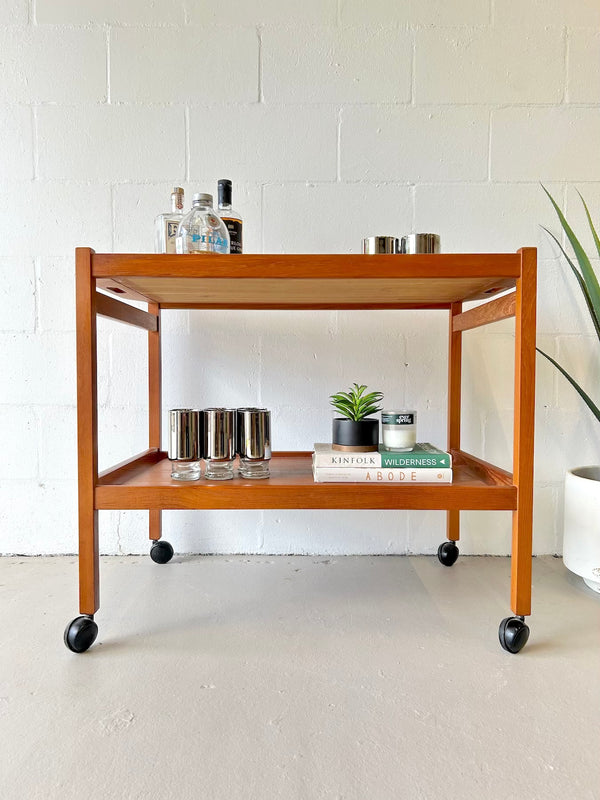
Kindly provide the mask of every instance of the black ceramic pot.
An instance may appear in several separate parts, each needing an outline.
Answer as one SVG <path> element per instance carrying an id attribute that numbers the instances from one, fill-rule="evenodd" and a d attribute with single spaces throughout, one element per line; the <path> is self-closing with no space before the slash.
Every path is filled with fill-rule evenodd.
<path id="1" fill-rule="evenodd" d="M 351 420 L 347 418 L 334 418 L 332 429 L 332 443 L 333 449 L 346 450 L 352 450 L 362 452 L 370 452 L 378 450 L 379 437 L 379 420 L 375 418 L 368 418 L 358 421 Z"/>

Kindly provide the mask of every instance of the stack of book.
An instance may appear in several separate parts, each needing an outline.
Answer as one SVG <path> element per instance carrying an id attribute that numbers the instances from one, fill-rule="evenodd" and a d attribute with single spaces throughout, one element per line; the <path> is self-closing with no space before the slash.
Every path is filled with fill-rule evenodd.
<path id="1" fill-rule="evenodd" d="M 452 483 L 452 462 L 450 454 L 435 447 L 429 443 L 417 443 L 413 450 L 405 452 L 393 452 L 380 448 L 378 452 L 355 452 L 334 450 L 330 444 L 315 444 L 312 462 L 314 482 L 352 482 L 408 484 L 421 483 Z"/>

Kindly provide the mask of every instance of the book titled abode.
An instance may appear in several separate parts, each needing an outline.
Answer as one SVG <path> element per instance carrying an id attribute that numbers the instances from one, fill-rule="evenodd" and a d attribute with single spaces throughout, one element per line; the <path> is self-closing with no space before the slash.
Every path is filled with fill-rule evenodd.
<path id="1" fill-rule="evenodd" d="M 406 469 L 379 467 L 317 467 L 313 465 L 313 476 L 315 482 L 344 482 L 380 484 L 390 484 L 407 485 L 419 483 L 428 483 L 447 484 L 452 483 L 452 468 L 404 468 Z"/>
<path id="2" fill-rule="evenodd" d="M 405 452 L 391 452 L 382 448 L 377 452 L 362 452 L 340 451 L 332 449 L 331 444 L 318 444 L 314 445 L 313 468 L 374 469 L 384 468 L 401 469 L 451 469 L 452 465 L 451 455 L 429 443 L 417 443 L 413 450 Z"/>

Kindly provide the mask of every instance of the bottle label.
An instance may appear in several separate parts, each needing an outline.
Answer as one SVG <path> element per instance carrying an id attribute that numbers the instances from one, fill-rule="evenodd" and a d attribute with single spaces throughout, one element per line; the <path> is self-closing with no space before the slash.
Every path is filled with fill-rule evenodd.
<path id="1" fill-rule="evenodd" d="M 189 252 L 216 252 L 224 254 L 228 252 L 226 240 L 215 232 L 209 231 L 202 231 L 199 226 L 190 226 L 188 237 L 189 242 L 188 247 Z"/>
<path id="2" fill-rule="evenodd" d="M 176 252 L 176 240 L 179 221 L 177 220 L 167 220 L 165 222 L 165 252 L 175 254 Z"/>
<path id="3" fill-rule="evenodd" d="M 414 414 L 410 413 L 404 414 L 382 414 L 382 424 L 387 425 L 414 425 Z"/>
<path id="4" fill-rule="evenodd" d="M 243 224 L 240 220 L 222 217 L 223 220 L 228 230 L 230 238 L 230 253 L 235 254 L 242 254 L 243 251 L 242 246 L 242 236 Z"/>

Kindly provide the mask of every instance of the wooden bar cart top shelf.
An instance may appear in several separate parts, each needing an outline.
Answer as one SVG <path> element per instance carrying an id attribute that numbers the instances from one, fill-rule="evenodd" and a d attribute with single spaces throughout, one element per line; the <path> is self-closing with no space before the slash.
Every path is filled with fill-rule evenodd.
<path id="1" fill-rule="evenodd" d="M 329 508 L 340 509 L 443 509 L 447 511 L 447 539 L 437 552 L 441 563 L 449 567 L 458 557 L 459 511 L 470 509 L 509 510 L 513 512 L 511 604 L 515 616 L 502 620 L 499 640 L 506 651 L 519 652 L 530 633 L 522 618 L 530 613 L 536 282 L 536 250 L 530 247 L 511 254 L 367 255 L 202 255 L 98 254 L 88 248 L 76 249 L 77 294 L 78 424 L 79 471 L 80 615 L 67 626 L 64 643 L 76 653 L 88 649 L 98 633 L 94 616 L 99 606 L 97 510 L 103 509 L 149 509 L 153 560 L 163 564 L 172 558 L 173 548 L 161 538 L 161 509 L 192 509 Z M 161 416 L 160 313 L 170 309 L 253 309 L 257 310 L 378 309 L 436 309 L 449 314 L 448 447 L 453 457 L 453 484 L 317 484 L 313 482 L 309 452 L 276 452 L 271 462 L 271 478 L 259 481 L 246 480 L 179 482 L 170 479 L 170 464 L 160 442 Z M 467 330 L 515 316 L 515 408 L 513 472 L 509 472 L 460 450 L 462 334 Z M 99 474 L 97 466 L 96 316 L 105 316 L 148 331 L 149 403 L 149 449 Z M 145 301 L 147 312 L 126 301 Z M 463 302 L 483 301 L 464 311 Z"/>

